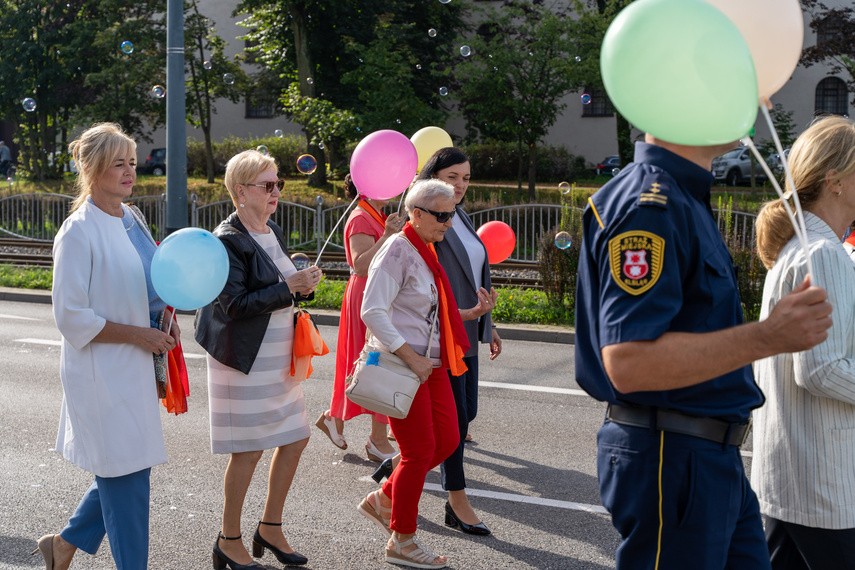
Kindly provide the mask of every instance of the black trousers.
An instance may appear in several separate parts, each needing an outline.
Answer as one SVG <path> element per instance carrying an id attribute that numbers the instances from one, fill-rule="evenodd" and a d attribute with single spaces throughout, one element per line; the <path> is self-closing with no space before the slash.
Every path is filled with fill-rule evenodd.
<path id="1" fill-rule="evenodd" d="M 448 373 L 457 410 L 458 424 L 460 435 L 460 441 L 458 447 L 441 465 L 441 481 L 443 489 L 449 491 L 457 491 L 462 490 L 466 487 L 463 464 L 464 440 L 468 430 L 469 423 L 474 420 L 477 414 L 478 366 L 478 356 L 464 357 L 464 362 L 469 369 L 462 376 L 454 376 Z"/>
<path id="2" fill-rule="evenodd" d="M 855 570 L 855 529 L 825 529 L 805 526 L 781 521 L 770 517 L 766 517 L 766 534 L 773 570 Z"/>

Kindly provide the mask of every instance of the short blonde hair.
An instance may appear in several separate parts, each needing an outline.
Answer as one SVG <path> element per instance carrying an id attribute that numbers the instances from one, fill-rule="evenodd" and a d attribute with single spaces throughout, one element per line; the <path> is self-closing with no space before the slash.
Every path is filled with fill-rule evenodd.
<path id="1" fill-rule="evenodd" d="M 454 188 L 450 184 L 435 178 L 418 180 L 410 189 L 407 193 L 404 202 L 407 211 L 411 218 L 416 206 L 433 209 L 437 199 L 447 198 L 454 199 Z"/>
<path id="2" fill-rule="evenodd" d="M 70 208 L 72 212 L 79 208 L 91 194 L 93 182 L 106 172 L 117 157 L 130 154 L 136 157 L 136 142 L 122 130 L 121 126 L 115 123 L 102 123 L 94 125 L 82 133 L 79 138 L 69 144 L 69 150 L 78 170 L 78 175 L 75 185 L 78 193 Z"/>
<path id="3" fill-rule="evenodd" d="M 787 158 L 800 203 L 808 211 L 821 197 L 826 185 L 826 176 L 835 170 L 831 178 L 832 182 L 840 181 L 855 173 L 855 123 L 846 118 L 838 116 L 819 117 L 794 143 Z M 755 222 L 757 237 L 758 253 L 764 265 L 770 270 L 784 246 L 792 239 L 795 232 L 780 198 L 764 204 Z M 794 190 L 787 182 L 787 190 Z"/>
<path id="4" fill-rule="evenodd" d="M 227 190 L 236 208 L 239 204 L 238 196 L 235 189 L 237 184 L 245 184 L 252 183 L 258 175 L 270 169 L 278 170 L 275 160 L 270 156 L 251 149 L 242 152 L 232 157 L 226 164 L 225 183 Z"/>

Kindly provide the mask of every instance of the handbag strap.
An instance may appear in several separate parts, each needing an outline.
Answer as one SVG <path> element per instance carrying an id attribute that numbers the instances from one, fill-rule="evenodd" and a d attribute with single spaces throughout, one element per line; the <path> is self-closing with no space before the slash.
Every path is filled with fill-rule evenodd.
<path id="1" fill-rule="evenodd" d="M 430 358 L 430 352 L 432 345 L 433 337 L 435 330 L 439 308 L 439 303 L 437 303 L 436 310 L 433 317 L 431 324 L 431 328 L 429 336 L 429 340 L 425 354 L 425 358 Z M 371 333 L 370 329 L 366 327 L 366 335 L 365 342 L 367 343 L 370 337 Z"/>

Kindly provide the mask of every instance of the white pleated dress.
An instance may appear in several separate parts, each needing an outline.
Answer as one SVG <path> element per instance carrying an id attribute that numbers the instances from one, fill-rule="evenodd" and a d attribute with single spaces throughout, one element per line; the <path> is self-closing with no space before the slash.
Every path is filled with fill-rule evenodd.
<path id="1" fill-rule="evenodd" d="M 302 386 L 289 378 L 294 334 L 294 306 L 272 312 L 260 349 L 248 375 L 221 363 L 207 355 L 212 453 L 219 454 L 266 450 L 309 438 L 310 432 Z M 295 273 L 296 268 L 282 250 L 274 234 L 250 234 L 268 254 L 286 278 Z"/>

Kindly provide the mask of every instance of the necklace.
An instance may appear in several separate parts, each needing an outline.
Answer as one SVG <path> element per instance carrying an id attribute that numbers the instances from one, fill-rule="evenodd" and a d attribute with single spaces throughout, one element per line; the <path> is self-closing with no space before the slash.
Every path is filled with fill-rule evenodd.
<path id="1" fill-rule="evenodd" d="M 134 216 L 132 214 L 131 217 L 131 223 L 129 226 L 125 227 L 126 232 L 128 232 L 133 228 L 136 223 L 136 220 Z"/>

